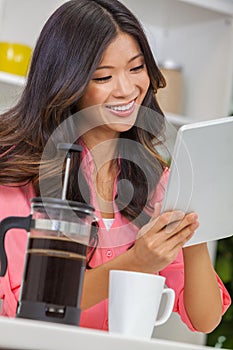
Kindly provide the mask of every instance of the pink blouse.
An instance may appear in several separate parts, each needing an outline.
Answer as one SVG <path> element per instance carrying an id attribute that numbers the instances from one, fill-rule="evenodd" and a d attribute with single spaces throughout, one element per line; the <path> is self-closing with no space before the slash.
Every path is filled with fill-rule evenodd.
<path id="1" fill-rule="evenodd" d="M 110 230 L 106 230 L 105 226 L 98 209 L 98 205 L 91 177 L 94 167 L 93 161 L 88 151 L 85 150 L 82 163 L 82 168 L 91 190 L 91 204 L 95 207 L 97 216 L 99 217 L 99 245 L 90 263 L 91 267 L 95 267 L 104 263 L 125 252 L 132 244 L 135 240 L 138 231 L 138 227 L 123 217 L 115 205 L 115 216 L 113 224 Z M 17 301 L 19 297 L 20 288 L 23 272 L 24 262 L 27 240 L 27 232 L 17 229 L 13 229 L 7 232 L 5 244 L 8 260 L 8 268 L 5 276 L 0 278 L 0 298 L 3 299 L 1 314 L 10 317 L 14 317 L 16 312 Z M 30 198 L 34 198 L 34 192 L 31 185 L 21 187 L 8 187 L 0 186 L 0 220 L 8 216 L 27 216 L 30 212 Z M 182 251 L 181 251 L 174 262 L 158 273 L 166 278 L 166 285 L 170 288 L 174 289 L 176 296 L 175 303 L 173 311 L 178 313 L 183 321 L 192 331 L 195 331 L 185 310 L 183 294 L 184 290 L 184 271 Z M 108 301 L 107 299 L 81 313 L 80 326 L 90 328 L 108 330 Z M 162 200 L 169 173 L 167 168 L 163 174 L 156 190 L 155 201 L 160 203 Z M 222 313 L 226 311 L 231 302 L 230 296 L 218 276 L 216 275 L 221 293 L 222 297 Z M 114 199 L 116 194 L 116 185 L 115 183 L 114 194 Z"/>

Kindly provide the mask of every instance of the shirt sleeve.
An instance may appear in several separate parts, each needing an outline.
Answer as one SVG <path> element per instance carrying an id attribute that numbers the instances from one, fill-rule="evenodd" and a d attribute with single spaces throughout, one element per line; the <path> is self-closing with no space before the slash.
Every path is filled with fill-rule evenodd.
<path id="1" fill-rule="evenodd" d="M 0 279 L 0 299 L 2 299 L 1 313 L 1 316 L 15 317 L 17 305 L 18 297 L 19 299 L 19 295 L 20 285 L 19 287 L 12 290 L 10 282 L 10 278 L 7 270 L 5 277 L 4 275 L 4 277 Z"/>
<path id="2" fill-rule="evenodd" d="M 185 308 L 184 301 L 184 270 L 183 255 L 181 250 L 177 257 L 173 262 L 160 272 L 160 275 L 166 277 L 166 283 L 167 287 L 172 288 L 175 292 L 175 300 L 174 307 L 173 311 L 178 313 L 183 321 L 188 327 L 192 331 L 196 331 L 191 322 Z M 231 304 L 231 299 L 229 294 L 222 282 L 217 274 L 216 275 L 222 298 L 222 313 L 223 315 Z"/>
<path id="3" fill-rule="evenodd" d="M 8 231 L 5 240 L 5 247 L 7 256 L 8 264 L 6 274 L 0 278 L 0 297 L 2 300 L 2 304 L 1 315 L 12 317 L 14 317 L 16 313 L 17 302 L 19 298 L 20 288 L 23 274 L 25 253 L 26 249 L 27 241 L 27 233 L 22 230 L 13 229 Z"/>
<path id="4" fill-rule="evenodd" d="M 1 311 L 0 314 L 5 316 L 14 317 L 16 313 L 17 302 L 19 298 L 20 288 L 23 274 L 25 254 L 27 242 L 27 231 L 16 229 L 11 229 L 6 233 L 5 240 L 5 247 L 8 264 L 6 274 L 2 277 L 0 277 L 0 299 L 2 299 Z M 30 212 L 30 198 L 33 197 L 33 191 L 31 187 L 29 189 L 27 186 L 21 187 L 10 187 L 0 186 L 0 221 L 9 216 L 27 216 Z"/>

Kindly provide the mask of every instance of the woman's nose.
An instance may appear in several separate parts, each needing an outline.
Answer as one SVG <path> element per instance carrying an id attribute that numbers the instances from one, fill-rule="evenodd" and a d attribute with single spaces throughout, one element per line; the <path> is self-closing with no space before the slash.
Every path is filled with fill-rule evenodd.
<path id="1" fill-rule="evenodd" d="M 135 85 L 127 74 L 123 74 L 117 78 L 114 91 L 114 96 L 119 98 L 120 97 L 125 97 L 130 96 L 133 94 L 135 87 Z"/>

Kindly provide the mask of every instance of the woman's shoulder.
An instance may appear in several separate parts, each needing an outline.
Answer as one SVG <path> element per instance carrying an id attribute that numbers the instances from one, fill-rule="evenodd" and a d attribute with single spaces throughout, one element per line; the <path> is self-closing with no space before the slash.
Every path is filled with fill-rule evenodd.
<path id="1" fill-rule="evenodd" d="M 0 185 L 0 220 L 7 216 L 23 215 L 27 215 L 30 211 L 30 199 L 34 197 L 34 191 L 33 187 L 31 183 L 22 186 L 16 185 L 12 186 Z"/>
<path id="2" fill-rule="evenodd" d="M 162 174 L 158 185 L 162 185 L 165 188 L 167 184 L 169 175 L 170 174 L 170 170 L 169 167 L 165 167 L 165 169 L 164 169 Z"/>
<path id="3" fill-rule="evenodd" d="M 162 202 L 165 194 L 166 187 L 167 185 L 170 172 L 170 169 L 167 167 L 165 167 L 158 183 L 154 191 L 153 192 L 150 202 L 150 203 L 153 207 L 155 203 L 158 202 Z"/>

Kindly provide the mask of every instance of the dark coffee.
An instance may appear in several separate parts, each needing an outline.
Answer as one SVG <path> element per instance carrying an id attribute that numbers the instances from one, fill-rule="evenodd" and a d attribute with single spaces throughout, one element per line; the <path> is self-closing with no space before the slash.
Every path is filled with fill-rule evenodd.
<path id="1" fill-rule="evenodd" d="M 21 293 L 21 301 L 29 301 L 42 302 L 48 304 L 52 304 L 77 307 L 80 303 L 86 259 L 86 246 L 71 240 L 65 237 L 30 237 L 28 247 L 26 259 L 26 267 L 24 275 L 24 280 Z"/>

